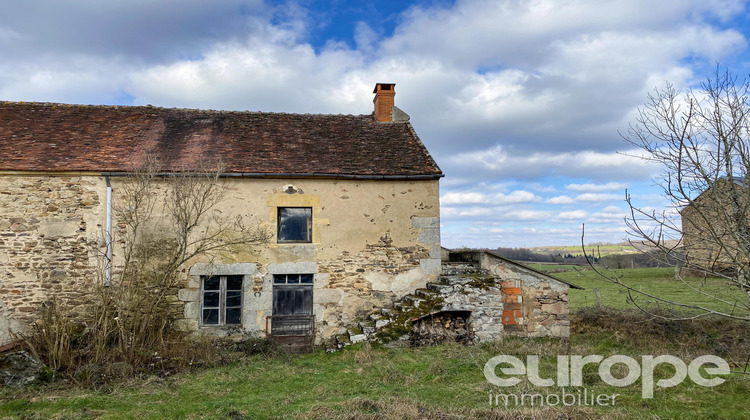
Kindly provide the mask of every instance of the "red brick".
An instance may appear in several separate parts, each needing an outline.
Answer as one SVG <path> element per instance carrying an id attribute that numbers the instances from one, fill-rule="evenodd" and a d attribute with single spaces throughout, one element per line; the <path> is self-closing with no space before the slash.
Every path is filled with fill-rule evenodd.
<path id="1" fill-rule="evenodd" d="M 515 288 L 503 288 L 502 290 L 503 294 L 512 295 L 520 295 L 521 293 L 521 289 L 519 288 L 513 287 Z"/>

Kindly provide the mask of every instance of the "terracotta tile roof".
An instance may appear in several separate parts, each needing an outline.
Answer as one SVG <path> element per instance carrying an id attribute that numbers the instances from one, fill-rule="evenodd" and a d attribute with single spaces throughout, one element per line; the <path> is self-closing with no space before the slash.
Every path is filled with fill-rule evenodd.
<path id="1" fill-rule="evenodd" d="M 443 176 L 441 171 L 408 123 L 376 123 L 371 115 L 323 115 L 172 109 L 144 106 L 106 106 L 11 102 L 0 102 L 0 170 L 19 171 L 75 171 L 124 172 L 142 166 L 148 154 L 156 155 L 165 171 L 176 171 L 206 167 L 205 162 L 215 162 L 218 158 L 225 164 L 227 173 L 278 174 L 313 174 L 367 176 Z"/>

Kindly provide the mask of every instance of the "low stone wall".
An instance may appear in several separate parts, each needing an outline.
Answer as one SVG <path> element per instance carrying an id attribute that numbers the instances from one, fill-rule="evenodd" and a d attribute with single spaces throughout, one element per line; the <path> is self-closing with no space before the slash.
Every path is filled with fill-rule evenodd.
<path id="1" fill-rule="evenodd" d="M 467 279 L 457 279 L 450 284 L 440 285 L 436 288 L 431 287 L 432 290 L 438 290 L 444 302 L 442 311 L 470 311 L 469 324 L 478 341 L 483 342 L 496 340 L 502 335 L 504 328 L 502 321 L 503 306 L 502 297 L 502 288 L 493 280 L 465 278 Z"/>
<path id="2" fill-rule="evenodd" d="M 538 281 L 524 288 L 524 316 L 526 321 L 525 334 L 531 337 L 541 337 L 545 336 L 556 337 L 569 337 L 570 329 L 568 286 L 554 281 Z"/>

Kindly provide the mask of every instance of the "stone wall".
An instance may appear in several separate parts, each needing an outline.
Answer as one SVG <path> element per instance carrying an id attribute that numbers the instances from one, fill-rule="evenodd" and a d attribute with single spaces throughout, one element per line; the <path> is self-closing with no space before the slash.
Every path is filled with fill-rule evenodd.
<path id="1" fill-rule="evenodd" d="M 227 191 L 218 209 L 226 217 L 242 216 L 275 235 L 279 206 L 311 207 L 313 212 L 312 242 L 300 244 L 276 243 L 275 236 L 264 246 L 234 247 L 231 251 L 193 261 L 185 269 L 184 287 L 174 297 L 176 305 L 182 305 L 184 317 L 176 323 L 180 328 L 222 335 L 227 331 L 199 325 L 200 275 L 192 267 L 199 263 L 228 267 L 254 267 L 252 272 L 241 272 L 246 280 L 242 330 L 262 333 L 272 309 L 272 274 L 288 269 L 314 273 L 314 310 L 318 323 L 319 338 L 324 339 L 342 331 L 349 320 L 436 280 L 440 270 L 439 192 L 437 180 L 411 181 L 345 181 L 325 179 L 222 179 Z M 79 174 L 72 176 L 6 174 L 0 177 L 0 268 L 0 346 L 9 341 L 8 329 L 19 330 L 35 319 L 34 308 L 52 295 L 73 306 L 85 305 L 84 291 L 86 282 L 101 280 L 102 270 L 93 250 L 103 251 L 106 219 L 106 180 L 95 174 Z M 122 244 L 118 242 L 118 222 L 115 218 L 114 274 L 118 268 Z M 111 177 L 115 203 L 123 190 L 122 178 Z"/>
<path id="2" fill-rule="evenodd" d="M 532 337 L 568 337 L 570 332 L 569 303 L 569 286 L 563 283 L 534 279 L 527 279 L 527 283 L 523 289 L 523 297 L 524 303 L 523 311 L 525 322 L 524 335 Z"/>
<path id="3" fill-rule="evenodd" d="M 749 254 L 740 250 L 747 248 L 747 239 L 743 239 L 743 234 L 750 226 L 750 220 L 747 216 L 750 212 L 750 189 L 730 182 L 721 178 L 709 190 L 705 191 L 681 211 L 682 241 L 684 252 L 684 260 L 687 264 L 687 270 L 682 271 L 683 275 L 702 276 L 705 270 L 730 273 L 734 272 L 738 263 L 746 262 Z M 743 218 L 737 218 L 736 215 L 747 215 Z M 738 249 L 741 252 L 726 252 Z"/>
<path id="4" fill-rule="evenodd" d="M 489 311 L 482 309 L 479 318 L 471 320 L 476 332 L 486 331 L 490 332 L 485 338 L 498 331 L 508 334 L 536 337 L 546 336 L 557 337 L 568 337 L 570 328 L 569 313 L 569 285 L 550 276 L 515 262 L 481 251 L 468 250 L 452 252 L 449 256 L 450 261 L 470 263 L 482 270 L 493 280 L 485 282 L 486 290 L 471 291 L 469 295 L 476 295 L 476 302 L 484 305 L 487 300 L 494 303 L 487 305 Z M 500 318 L 501 329 L 494 326 L 495 318 Z M 461 309 L 472 310 L 471 306 L 463 305 Z M 467 293 L 464 286 L 463 294 Z M 446 301 L 453 298 L 445 297 Z"/>
<path id="5" fill-rule="evenodd" d="M 77 306 L 85 302 L 81 285 L 97 277 L 94 261 L 90 257 L 89 250 L 94 244 L 105 222 L 101 197 L 105 196 L 106 186 L 103 178 L 83 176 L 16 176 L 12 177 L 0 177 L 0 293 L 0 345 L 10 341 L 9 329 L 18 330 L 34 320 L 34 311 L 38 304 L 54 296 L 62 303 Z"/>
<path id="6" fill-rule="evenodd" d="M 334 294 L 341 299 L 326 299 L 319 302 L 326 308 L 319 320 L 323 336 L 327 338 L 344 332 L 346 327 L 354 321 L 366 317 L 382 308 L 392 306 L 394 301 L 419 288 L 424 287 L 429 278 L 439 274 L 439 267 L 430 267 L 429 250 L 423 246 L 417 245 L 402 247 L 395 246 L 388 235 L 384 235 L 378 243 L 366 245 L 365 249 L 355 254 L 344 252 L 338 258 L 322 261 L 318 271 L 329 274 L 327 284 L 319 293 Z"/>
<path id="7" fill-rule="evenodd" d="M 258 223 L 275 233 L 278 206 L 311 207 L 313 215 L 312 243 L 278 244 L 274 238 L 260 249 L 239 249 L 213 262 L 228 265 L 252 262 L 256 268 L 253 274 L 245 277 L 252 285 L 243 304 L 243 331 L 265 334 L 267 317 L 272 316 L 273 274 L 314 273 L 313 294 L 313 311 L 316 317 L 317 341 L 327 340 L 346 331 L 346 327 L 356 319 L 390 305 L 397 299 L 437 279 L 440 271 L 440 237 L 437 181 L 386 181 L 274 180 L 246 180 L 249 182 L 231 181 L 225 208 L 235 212 L 240 209 L 250 214 L 259 215 Z M 186 328 L 197 328 L 201 334 L 224 335 L 226 330 L 199 326 L 199 313 L 194 309 L 200 285 L 198 276 L 191 276 L 188 286 L 180 294 L 186 303 L 185 318 L 179 323 Z"/>

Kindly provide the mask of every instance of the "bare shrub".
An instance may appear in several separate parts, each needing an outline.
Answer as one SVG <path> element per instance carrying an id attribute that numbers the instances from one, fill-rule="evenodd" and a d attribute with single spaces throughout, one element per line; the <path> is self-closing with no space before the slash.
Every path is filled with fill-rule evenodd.
<path id="1" fill-rule="evenodd" d="M 247 217 L 228 218 L 217 207 L 227 190 L 221 178 L 222 166 L 210 171 L 170 173 L 161 173 L 157 164 L 150 159 L 147 167 L 133 172 L 118 183 L 113 209 L 117 225 L 112 238 L 118 251 L 114 262 L 109 260 L 101 244 L 92 248 L 100 263 L 99 277 L 87 285 L 84 294 L 89 300 L 85 313 L 74 319 L 70 308 L 53 300 L 40 308 L 41 317 L 27 343 L 56 371 L 72 374 L 82 366 L 94 366 L 123 362 L 137 369 L 164 371 L 165 363 L 170 366 L 166 371 L 183 364 L 178 355 L 168 362 L 170 352 L 178 348 L 196 358 L 201 354 L 210 361 L 213 355 L 201 342 L 186 340 L 186 334 L 173 328 L 173 321 L 181 317 L 182 307 L 176 295 L 184 280 L 183 268 L 187 262 L 199 256 L 211 258 L 236 246 L 253 246 L 267 241 L 269 233 L 246 221 Z M 198 347 L 203 352 L 190 352 L 191 347 Z M 204 362 L 190 359 L 187 364 Z"/>

